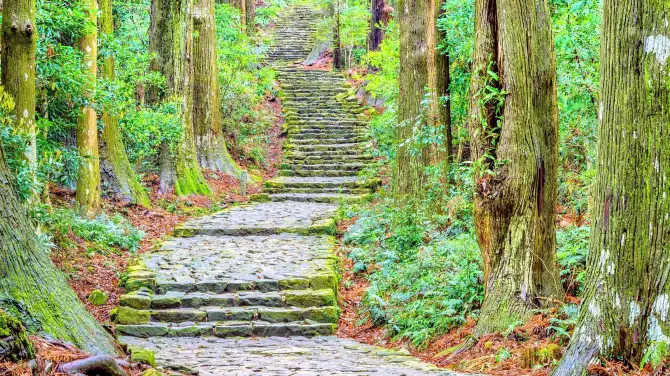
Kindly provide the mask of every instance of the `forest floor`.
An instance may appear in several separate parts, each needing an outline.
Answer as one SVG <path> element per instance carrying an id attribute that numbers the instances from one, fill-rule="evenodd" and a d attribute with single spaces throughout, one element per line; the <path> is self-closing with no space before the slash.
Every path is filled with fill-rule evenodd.
<path id="1" fill-rule="evenodd" d="M 363 343 L 393 349 L 404 349 L 420 359 L 443 368 L 459 372 L 500 376 L 515 376 L 519 375 L 548 376 L 566 349 L 575 324 L 560 311 L 558 306 L 544 310 L 534 316 L 524 324 L 510 329 L 508 333 L 489 335 L 475 340 L 472 334 L 477 321 L 470 316 L 465 324 L 431 340 L 423 347 L 419 348 L 404 340 L 396 340 L 386 328 L 374 324 L 365 312 L 362 301 L 370 285 L 366 276 L 374 271 L 374 265 L 364 273 L 354 272 L 354 262 L 347 257 L 349 250 L 343 245 L 342 236 L 358 218 L 354 217 L 340 222 L 338 226 L 339 241 L 336 251 L 340 259 L 342 278 L 340 282 L 339 303 L 342 312 L 336 335 L 345 338 L 351 338 Z M 590 365 L 588 375 L 605 376 L 619 376 L 670 375 L 670 360 L 653 371 L 649 365 L 643 368 L 620 361 L 604 361 L 604 365 Z M 367 68 L 349 69 L 347 76 L 362 105 L 373 106 L 372 99 L 368 97 L 365 91 Z M 583 215 L 557 215 L 557 224 L 559 228 L 584 225 L 587 220 Z M 566 287 L 568 293 L 565 298 L 566 302 L 578 306 L 580 301 L 576 293 L 577 287 L 573 279 Z M 387 167 L 376 172 L 384 185 L 389 185 L 391 172 Z M 325 58 L 322 64 L 327 67 L 332 66 L 332 59 Z M 384 107 L 375 106 L 374 110 L 378 113 L 385 111 Z M 564 213 L 563 208 L 557 208 L 557 213 Z M 369 205 L 377 205 L 374 201 Z"/>

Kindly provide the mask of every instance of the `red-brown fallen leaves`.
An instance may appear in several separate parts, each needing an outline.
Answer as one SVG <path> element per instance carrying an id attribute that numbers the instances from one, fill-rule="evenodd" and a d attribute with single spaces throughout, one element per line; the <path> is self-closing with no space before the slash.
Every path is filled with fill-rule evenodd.
<path id="1" fill-rule="evenodd" d="M 557 310 L 553 309 L 534 316 L 522 326 L 515 328 L 507 336 L 499 335 L 491 335 L 475 340 L 472 335 L 476 322 L 470 317 L 463 326 L 454 329 L 442 336 L 433 340 L 425 349 L 418 350 L 405 341 L 391 341 L 384 328 L 377 327 L 360 313 L 362 299 L 369 285 L 363 274 L 353 274 L 353 261 L 347 258 L 343 247 L 339 247 L 337 251 L 342 267 L 342 279 L 339 291 L 341 314 L 337 335 L 346 338 L 351 338 L 363 343 L 390 348 L 406 348 L 415 356 L 441 367 L 464 373 L 486 374 L 496 376 L 517 376 L 522 375 L 547 376 L 564 351 L 567 342 L 555 337 L 550 329 L 552 317 L 557 317 Z M 642 369 L 619 362 L 607 361 L 604 366 L 590 366 L 589 374 L 601 376 L 619 376 L 670 375 L 670 362 L 654 372 L 649 367 Z M 338 233 L 342 234 L 354 222 L 356 218 L 339 223 Z M 566 298 L 570 304 L 579 304 L 579 298 L 571 296 Z"/>
<path id="2" fill-rule="evenodd" d="M 0 363 L 0 376 L 30 376 L 35 375 L 66 376 L 62 373 L 56 372 L 59 365 L 82 359 L 88 358 L 90 355 L 70 345 L 57 341 L 47 340 L 43 338 L 32 335 L 29 339 L 34 344 L 36 356 L 34 374 L 30 366 L 27 362 L 4 362 Z M 129 376 L 140 376 L 148 366 L 136 364 L 130 364 L 126 362 L 121 362 L 120 365 Z"/>

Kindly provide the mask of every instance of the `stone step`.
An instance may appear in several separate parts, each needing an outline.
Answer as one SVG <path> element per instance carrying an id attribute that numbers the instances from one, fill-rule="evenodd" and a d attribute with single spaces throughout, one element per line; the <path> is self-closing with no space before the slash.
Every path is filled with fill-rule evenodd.
<path id="1" fill-rule="evenodd" d="M 282 170 L 289 170 L 293 171 L 300 170 L 331 170 L 350 171 L 357 172 L 363 170 L 366 166 L 366 164 L 360 163 L 352 163 L 346 164 L 342 163 L 338 164 L 330 163 L 325 164 L 286 164 L 282 166 Z"/>
<path id="2" fill-rule="evenodd" d="M 314 170 L 297 169 L 293 170 L 281 170 L 279 175 L 289 177 L 293 176 L 298 177 L 337 177 L 354 176 L 358 176 L 359 171 L 330 170 Z"/>
<path id="3" fill-rule="evenodd" d="M 304 321 L 285 323 L 273 323 L 262 321 L 249 322 L 245 321 L 240 322 L 231 321 L 219 323 L 210 322 L 202 323 L 187 322 L 179 324 L 172 324 L 151 322 L 146 324 L 130 325 L 116 325 L 116 334 L 143 338 L 156 337 L 205 337 L 209 336 L 224 337 L 288 337 L 295 336 L 310 337 L 320 335 L 329 335 L 334 333 L 336 325 L 329 323 L 315 323 Z"/>
<path id="4" fill-rule="evenodd" d="M 368 138 L 364 136 L 360 136 L 352 135 L 349 137 L 341 137 L 344 135 L 338 134 L 333 134 L 328 136 L 317 138 L 307 138 L 297 137 L 292 135 L 290 142 L 291 144 L 296 145 L 323 144 L 321 143 L 328 144 L 354 143 L 367 141 Z"/>
<path id="5" fill-rule="evenodd" d="M 304 151 L 351 151 L 352 153 L 357 152 L 361 152 L 367 149 L 369 145 L 363 142 L 359 142 L 357 143 L 345 143 L 329 144 L 307 145 L 295 145 L 294 149 L 299 152 Z"/>
<path id="6" fill-rule="evenodd" d="M 279 189 L 284 188 L 338 188 L 342 187 L 347 188 L 374 188 L 380 183 L 375 180 L 368 180 L 358 177 L 279 177 L 265 182 L 265 188 L 275 188 Z"/>
<path id="7" fill-rule="evenodd" d="M 339 187 L 329 188 L 307 187 L 303 188 L 295 187 L 274 188 L 270 187 L 271 188 L 265 188 L 265 192 L 272 194 L 288 194 L 311 193 L 318 193 L 341 194 L 358 194 L 358 195 L 371 193 L 371 190 L 368 188 L 353 188 Z"/>
<path id="8" fill-rule="evenodd" d="M 346 202 L 357 202 L 362 200 L 366 195 L 360 194 L 315 193 L 279 193 L 277 194 L 270 194 L 269 199 L 274 202 L 292 201 L 301 202 L 335 203 Z"/>
<path id="9" fill-rule="evenodd" d="M 286 152 L 285 154 L 287 158 L 293 158 L 295 159 L 306 158 L 327 159 L 325 160 L 334 159 L 344 159 L 348 157 L 358 157 L 367 155 L 365 150 L 356 150 L 348 149 L 325 151 L 321 150 L 313 151 L 302 151 L 294 149 L 289 152 Z"/>
<path id="10" fill-rule="evenodd" d="M 219 236 L 229 235 L 233 236 L 250 235 L 269 235 L 282 233 L 304 235 L 331 235 L 335 233 L 336 229 L 335 221 L 332 217 L 338 207 L 332 205 L 313 203 L 308 203 L 285 205 L 286 204 L 268 202 L 260 204 L 241 206 L 204 218 L 195 219 L 175 229 L 174 235 L 180 237 L 190 237 L 198 235 Z"/>
<path id="11" fill-rule="evenodd" d="M 336 324 L 339 318 L 339 310 L 337 306 L 303 308 L 301 307 L 266 307 L 260 306 L 256 307 L 250 306 L 248 307 L 202 307 L 198 309 L 192 308 L 153 310 L 149 311 L 150 322 L 179 323 L 190 322 L 194 322 L 259 321 L 264 321 L 272 323 L 284 323 L 296 321 L 310 321 L 320 323 L 331 323 Z"/>
<path id="12" fill-rule="evenodd" d="M 300 164 L 304 165 L 311 164 L 342 163 L 368 163 L 372 161 L 372 157 L 364 154 L 360 155 L 353 155 L 331 156 L 328 157 L 320 155 L 305 156 L 304 154 L 293 153 L 285 159 L 286 163 L 293 164 Z"/>

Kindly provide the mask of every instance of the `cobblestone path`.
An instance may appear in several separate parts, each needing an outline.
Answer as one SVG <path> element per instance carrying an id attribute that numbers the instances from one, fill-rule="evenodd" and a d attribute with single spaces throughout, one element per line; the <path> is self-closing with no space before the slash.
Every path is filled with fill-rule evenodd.
<path id="1" fill-rule="evenodd" d="M 269 58 L 275 64 L 283 64 L 277 69 L 285 95 L 284 102 L 289 138 L 285 146 L 287 159 L 279 178 L 266 183 L 266 193 L 256 198 L 264 202 L 236 207 L 215 215 L 190 222 L 177 229 L 173 238 L 163 244 L 160 250 L 143 256 L 137 264 L 129 268 L 128 294 L 121 297 L 120 306 L 114 317 L 120 341 L 131 347 L 142 347 L 155 351 L 158 365 L 165 370 L 207 375 L 451 375 L 402 352 L 383 349 L 332 336 L 338 321 L 336 259 L 333 252 L 337 201 L 358 199 L 370 193 L 374 184 L 357 176 L 369 160 L 363 122 L 356 117 L 362 110 L 353 98 L 348 98 L 345 79 L 336 73 L 321 71 L 306 71 L 289 63 L 309 54 L 310 37 L 319 15 L 307 8 L 293 8 L 276 27 L 280 43 Z"/>

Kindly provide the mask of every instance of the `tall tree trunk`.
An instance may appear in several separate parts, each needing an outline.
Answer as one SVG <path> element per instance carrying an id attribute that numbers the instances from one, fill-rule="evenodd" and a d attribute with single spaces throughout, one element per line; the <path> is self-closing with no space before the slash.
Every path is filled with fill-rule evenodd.
<path id="1" fill-rule="evenodd" d="M 87 77 L 86 98 L 89 102 L 82 107 L 78 120 L 76 135 L 78 151 L 83 160 L 79 170 L 76 191 L 76 200 L 82 213 L 88 216 L 92 216 L 98 212 L 100 204 L 100 170 L 98 142 L 97 115 L 92 103 L 94 99 L 97 79 L 97 0 L 84 0 L 88 8 L 86 12 L 89 23 L 93 25 L 88 34 L 83 35 L 78 42 L 80 48 L 84 55 L 84 63 Z"/>
<path id="2" fill-rule="evenodd" d="M 245 11 L 244 14 L 246 26 L 246 30 L 248 35 L 252 35 L 255 31 L 256 26 L 255 19 L 255 10 L 256 6 L 255 4 L 256 0 L 244 0 Z"/>
<path id="3" fill-rule="evenodd" d="M 140 182 L 139 178 L 132 168 L 126 152 L 118 117 L 103 110 L 102 116 L 103 128 L 101 135 L 101 168 L 103 172 L 103 182 L 107 184 L 112 192 L 130 202 L 149 207 L 151 206 L 151 202 L 144 186 Z M 99 30 L 102 35 L 113 36 L 114 31 L 112 11 L 112 0 L 98 0 L 98 4 L 101 9 L 99 24 Z M 114 80 L 114 58 L 111 54 L 102 61 L 102 77 L 110 81 Z"/>
<path id="4" fill-rule="evenodd" d="M 113 339 L 89 313 L 68 284 L 64 275 L 51 263 L 48 250 L 41 247 L 36 235 L 17 197 L 15 181 L 7 165 L 2 147 L 0 145 L 0 240 L 0 305 L 1 309 L 21 320 L 30 330 L 44 332 L 56 338 L 70 342 L 83 349 L 92 353 L 105 353 L 114 355 L 118 353 Z M 6 7 L 9 0 L 5 0 Z"/>
<path id="5" fill-rule="evenodd" d="M 486 292 L 475 334 L 479 335 L 502 331 L 515 322 L 526 320 L 534 309 L 563 296 L 558 267 L 555 262 L 555 208 L 557 201 L 558 136 L 556 66 L 548 1 L 476 0 L 474 68 L 471 85 L 470 127 L 475 174 L 474 214 L 478 241 L 484 262 Z"/>
<path id="6" fill-rule="evenodd" d="M 213 0 L 195 0 L 194 9 L 194 26 L 195 34 L 193 50 L 194 72 L 194 102 L 198 104 L 193 110 L 193 122 L 195 129 L 195 138 L 200 166 L 232 175 L 239 178 L 242 171 L 229 154 L 227 150 L 222 128 L 219 98 L 218 67 L 215 17 L 215 5 Z"/>
<path id="7" fill-rule="evenodd" d="M 181 107 L 182 136 L 171 148 L 164 145 L 161 149 L 161 187 L 164 193 L 174 188 L 176 195 L 183 196 L 193 194 L 209 194 L 210 190 L 199 166 L 195 148 L 193 120 L 193 53 L 192 49 L 193 35 L 193 21 L 192 14 L 193 0 L 153 0 L 151 8 L 150 43 L 150 51 L 156 56 L 151 65 L 152 69 L 159 71 L 165 76 L 167 83 L 167 90 L 164 100 L 177 102 Z"/>
<path id="8" fill-rule="evenodd" d="M 35 80 L 36 46 L 37 35 L 36 30 L 36 0 L 5 0 L 2 9 L 3 20 L 8 20 L 2 23 L 2 84 L 6 92 L 12 96 L 15 104 L 14 115 L 16 120 L 15 129 L 25 136 L 28 141 L 25 158 L 30 169 L 31 181 L 36 182 L 35 172 L 37 163 L 35 112 Z M 33 200 L 37 200 L 39 192 L 35 191 L 33 195 Z"/>
<path id="9" fill-rule="evenodd" d="M 384 37 L 384 31 L 381 26 L 386 26 L 390 20 L 390 6 L 387 5 L 386 0 L 371 0 L 371 14 L 370 31 L 368 39 L 368 51 L 378 51 Z"/>
<path id="10" fill-rule="evenodd" d="M 437 51 L 438 41 L 442 38 L 437 26 L 442 0 L 400 0 L 398 4 L 400 23 L 400 52 L 399 103 L 399 125 L 396 131 L 396 137 L 399 144 L 394 172 L 394 195 L 399 199 L 408 196 L 416 198 L 421 197 L 426 180 L 425 173 L 426 167 L 448 161 L 450 157 L 451 133 L 449 107 L 441 104 L 439 99 L 448 93 L 449 69 L 448 58 Z M 427 145 L 419 145 L 411 139 L 415 129 L 440 139 Z M 422 148 L 417 152 L 411 149 Z"/>
<path id="11" fill-rule="evenodd" d="M 333 65 L 334 69 L 338 70 L 342 69 L 342 46 L 340 32 L 340 0 L 335 0 L 332 5 L 333 5 L 334 28 L 333 33 Z"/>
<path id="12" fill-rule="evenodd" d="M 596 180 L 592 189 L 593 201 L 591 235 L 584 296 L 578 324 L 568 349 L 554 375 L 581 375 L 591 359 L 599 355 L 623 359 L 631 364 L 638 365 L 646 349 L 664 342 L 667 346 L 670 333 L 670 299 L 670 196 L 670 86 L 668 53 L 670 29 L 666 20 L 670 17 L 670 4 L 652 0 L 605 0 L 603 4 L 603 19 L 601 41 L 601 97 Z"/>

